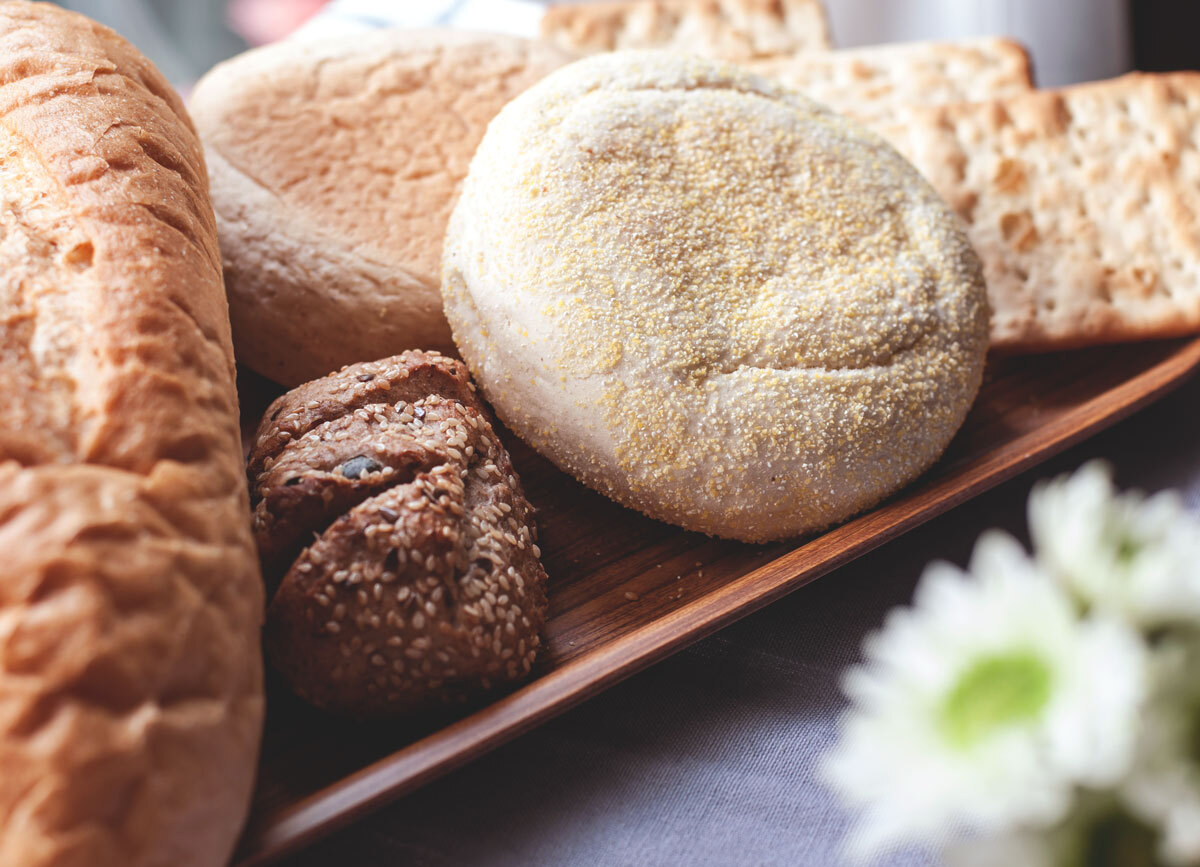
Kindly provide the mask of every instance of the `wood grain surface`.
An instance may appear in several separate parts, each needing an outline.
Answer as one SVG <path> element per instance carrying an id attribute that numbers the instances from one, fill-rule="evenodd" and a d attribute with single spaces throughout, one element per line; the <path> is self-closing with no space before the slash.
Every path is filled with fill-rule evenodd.
<path id="1" fill-rule="evenodd" d="M 274 684 L 269 684 L 267 728 L 254 809 L 235 863 L 241 867 L 269 863 L 446 773 L 638 671 L 1114 423 L 1178 385 L 1200 366 L 1200 339 L 1117 346 L 1059 354 L 990 359 L 983 389 L 968 419 L 942 459 L 920 480 L 872 511 L 816 537 L 762 546 L 715 540 L 655 522 L 620 507 L 568 478 L 509 434 L 502 432 L 538 514 L 543 558 L 550 577 L 547 648 L 531 678 L 521 689 L 448 718 L 368 726 L 330 718 L 299 703 Z M 241 382 L 244 413 L 251 427 L 275 388 L 247 373 Z"/>

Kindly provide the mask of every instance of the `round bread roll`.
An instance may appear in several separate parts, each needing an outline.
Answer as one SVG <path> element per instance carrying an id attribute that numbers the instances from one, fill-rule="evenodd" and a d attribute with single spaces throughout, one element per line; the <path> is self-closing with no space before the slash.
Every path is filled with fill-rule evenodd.
<path id="1" fill-rule="evenodd" d="M 490 119 L 513 97 L 571 57 L 555 47 L 512 37 L 444 31 L 383 31 L 316 43 L 286 42 L 249 52 L 214 68 L 196 87 L 189 106 L 206 150 L 238 360 L 260 373 L 287 386 L 309 381 L 347 363 L 380 358 L 415 346 L 454 352 L 438 289 L 442 236 L 461 180 Z"/>
<path id="2" fill-rule="evenodd" d="M 814 531 L 862 510 L 916 477 L 937 458 L 960 425 L 980 385 L 987 344 L 988 312 L 980 264 L 954 215 L 916 171 L 879 137 L 776 83 L 717 62 L 651 52 L 627 52 L 591 57 L 556 72 L 513 101 L 493 121 L 473 160 L 445 239 L 443 290 L 447 315 L 462 355 L 500 417 L 525 440 L 578 479 L 632 508 L 692 530 L 749 541 L 765 541 Z"/>

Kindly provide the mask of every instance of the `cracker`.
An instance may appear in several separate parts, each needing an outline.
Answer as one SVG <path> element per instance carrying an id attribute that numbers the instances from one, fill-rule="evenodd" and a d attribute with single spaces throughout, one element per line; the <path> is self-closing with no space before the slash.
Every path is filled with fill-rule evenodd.
<path id="1" fill-rule="evenodd" d="M 898 104 L 928 105 L 999 98 L 1027 92 L 1033 87 L 1029 58 L 1023 46 L 1009 39 L 984 38 L 951 42 L 914 42 L 828 52 L 816 52 L 752 60 L 744 63 L 748 69 L 776 79 L 837 110 L 870 125 L 892 122 Z"/>
<path id="2" fill-rule="evenodd" d="M 1134 339 L 1173 336 L 1200 331 L 1200 73 L 1134 74 L 1109 81 L 979 103 L 908 109 L 884 133 L 919 168 L 968 225 L 971 239 L 983 261 L 993 310 L 992 347 L 1016 351 L 1038 351 Z"/>
<path id="3" fill-rule="evenodd" d="M 683 51 L 713 58 L 733 60 L 832 48 L 825 13 L 820 0 L 620 0 L 616 2 L 550 5 L 541 22 L 542 37 L 579 53 L 594 53 L 622 49 L 651 48 Z"/>

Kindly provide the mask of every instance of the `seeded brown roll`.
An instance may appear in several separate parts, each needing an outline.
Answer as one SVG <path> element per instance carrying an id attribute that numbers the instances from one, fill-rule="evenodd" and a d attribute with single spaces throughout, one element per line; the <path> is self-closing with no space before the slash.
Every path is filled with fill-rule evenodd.
<path id="1" fill-rule="evenodd" d="M 319 707 L 359 717 L 395 716 L 463 699 L 528 674 L 539 647 L 545 608 L 545 580 L 531 510 L 507 453 L 492 428 L 462 364 L 437 354 L 413 351 L 389 359 L 353 365 L 287 393 L 268 407 L 249 459 L 254 529 L 267 580 L 275 593 L 268 610 L 265 640 L 268 656 L 297 694 Z"/>

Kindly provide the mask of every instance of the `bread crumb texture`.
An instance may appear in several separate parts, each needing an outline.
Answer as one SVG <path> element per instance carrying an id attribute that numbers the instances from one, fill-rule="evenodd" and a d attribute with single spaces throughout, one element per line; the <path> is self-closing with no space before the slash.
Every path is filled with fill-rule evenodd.
<path id="1" fill-rule="evenodd" d="M 993 311 L 992 345 L 1010 351 L 1038 351 L 1123 340 L 1180 335 L 1200 330 L 1200 88 L 1200 73 L 1133 74 L 1114 80 L 972 104 L 906 110 L 881 131 L 913 161 L 967 223 L 970 238 L 983 260 Z"/>
<path id="2" fill-rule="evenodd" d="M 791 536 L 824 527 L 872 504 L 928 467 L 958 428 L 979 386 L 986 347 L 987 307 L 979 264 L 953 214 L 919 175 L 881 139 L 778 84 L 721 63 L 652 52 L 627 52 L 585 59 L 554 74 L 513 102 L 495 119 L 477 153 L 447 234 L 443 290 L 455 338 L 483 390 L 505 422 L 564 469 L 622 503 L 690 529 L 754 541 Z"/>
<path id="3" fill-rule="evenodd" d="M 546 583 L 529 502 L 462 364 L 432 353 L 413 352 L 350 367 L 294 390 L 272 404 L 261 426 L 249 461 L 255 530 L 268 582 L 280 584 L 268 609 L 266 644 L 273 663 L 298 693 L 318 706 L 359 717 L 399 716 L 461 702 L 528 675 L 541 643 Z"/>
<path id="4" fill-rule="evenodd" d="M 259 635 L 263 595 L 249 531 L 229 330 L 202 152 L 177 95 L 145 58 L 112 31 L 53 5 L 0 3 L 0 389 L 0 792 L 0 865 L 113 867 L 220 864 L 228 859 L 249 803 L 263 712 Z"/>

